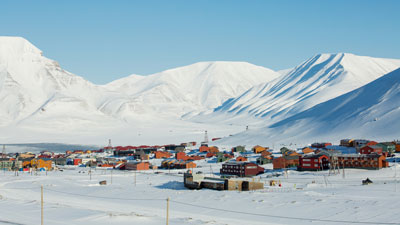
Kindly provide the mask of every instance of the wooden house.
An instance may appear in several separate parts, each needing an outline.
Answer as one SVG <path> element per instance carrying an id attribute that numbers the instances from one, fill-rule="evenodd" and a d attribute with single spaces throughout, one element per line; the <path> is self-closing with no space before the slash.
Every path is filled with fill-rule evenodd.
<path id="1" fill-rule="evenodd" d="M 400 141 L 396 141 L 392 142 L 395 146 L 395 152 L 400 152 Z"/>
<path id="2" fill-rule="evenodd" d="M 286 168 L 297 167 L 299 164 L 299 156 L 281 156 L 283 157 L 274 158 L 272 164 L 273 162 L 273 169 L 281 169 Z"/>
<path id="3" fill-rule="evenodd" d="M 209 147 L 204 145 L 202 146 L 200 146 L 199 151 L 202 152 L 209 152 Z"/>
<path id="4" fill-rule="evenodd" d="M 306 147 L 302 149 L 303 154 L 307 154 L 315 152 L 314 151 L 314 150 L 308 147 Z"/>
<path id="5" fill-rule="evenodd" d="M 177 152 L 175 158 L 178 160 L 188 160 L 190 157 L 185 154 L 187 153 L 183 152 Z"/>
<path id="6" fill-rule="evenodd" d="M 245 152 L 245 147 L 243 146 L 238 146 L 234 147 L 231 149 L 232 153 L 235 152 Z"/>
<path id="7" fill-rule="evenodd" d="M 13 161 L 9 160 L 11 159 L 5 158 L 0 158 L 0 169 L 3 170 L 12 170 L 13 168 L 13 163 L 14 165 Z"/>
<path id="8" fill-rule="evenodd" d="M 255 154 L 258 154 L 263 152 L 267 150 L 269 148 L 265 147 L 264 147 L 257 145 L 253 147 L 252 150 Z"/>
<path id="9" fill-rule="evenodd" d="M 224 153 L 222 152 L 218 152 L 217 155 L 217 162 L 223 162 L 230 159 L 234 157 L 233 155 Z"/>
<path id="10" fill-rule="evenodd" d="M 368 154 L 375 153 L 381 155 L 383 154 L 383 151 L 381 146 L 373 145 L 366 145 L 362 147 L 361 147 L 359 151 L 361 155 L 362 154 Z"/>
<path id="11" fill-rule="evenodd" d="M 171 153 L 164 151 L 157 151 L 154 153 L 154 157 L 157 159 L 165 158 L 169 158 L 171 157 Z"/>
<path id="12" fill-rule="evenodd" d="M 125 170 L 149 170 L 150 164 L 149 162 L 129 162 L 125 163 Z"/>
<path id="13" fill-rule="evenodd" d="M 375 145 L 378 145 L 376 146 L 382 147 L 382 152 L 386 153 L 387 156 L 391 156 L 396 150 L 396 145 L 391 142 L 381 142 Z"/>
<path id="14" fill-rule="evenodd" d="M 165 161 L 164 159 L 161 163 L 161 167 L 164 168 L 172 168 L 174 167 L 174 163 L 178 160 L 174 159 L 166 159 Z"/>
<path id="15" fill-rule="evenodd" d="M 273 159 L 273 157 L 268 155 L 269 156 L 261 156 L 256 159 L 256 163 L 259 165 L 263 165 L 265 164 L 272 163 Z"/>
<path id="16" fill-rule="evenodd" d="M 208 152 L 213 153 L 218 153 L 219 151 L 218 147 L 216 146 L 213 146 L 209 147 L 209 148 Z"/>
<path id="17" fill-rule="evenodd" d="M 236 159 L 237 162 L 242 162 L 247 161 L 247 158 L 242 156 L 238 156 Z"/>
<path id="18" fill-rule="evenodd" d="M 266 150 L 267 151 L 262 151 L 261 154 L 262 157 L 265 157 L 273 155 L 272 154 L 272 153 Z"/>
<path id="19" fill-rule="evenodd" d="M 209 152 L 206 154 L 206 158 L 210 158 L 216 156 L 216 154 L 214 153 Z"/>
<path id="20" fill-rule="evenodd" d="M 197 167 L 196 163 L 195 163 L 192 161 L 183 161 L 179 160 L 181 161 L 176 161 L 174 164 L 174 168 L 177 169 L 188 169 L 195 168 Z"/>
<path id="21" fill-rule="evenodd" d="M 356 139 L 351 143 L 353 143 L 353 147 L 357 148 L 358 149 L 363 146 L 370 142 L 369 140 L 361 139 Z"/>

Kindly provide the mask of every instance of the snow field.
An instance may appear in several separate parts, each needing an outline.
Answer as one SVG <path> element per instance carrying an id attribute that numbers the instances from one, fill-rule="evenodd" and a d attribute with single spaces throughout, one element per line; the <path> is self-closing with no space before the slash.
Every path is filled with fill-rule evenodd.
<path id="1" fill-rule="evenodd" d="M 270 177 L 271 172 L 256 177 L 267 184 L 265 190 L 246 192 L 204 190 L 189 190 L 183 187 L 183 177 L 175 170 L 158 170 L 159 174 L 149 171 L 136 173 L 136 187 L 134 171 L 117 171 L 103 170 L 93 170 L 91 181 L 86 168 L 70 168 L 62 171 L 40 172 L 36 175 L 20 172 L 18 176 L 14 176 L 14 172 L 1 172 L 0 177 L 0 204 L 1 220 L 17 224 L 40 224 L 40 185 L 44 185 L 44 224 L 165 224 L 166 208 L 166 199 L 170 196 L 170 224 L 348 224 L 348 220 L 376 224 L 396 224 L 397 221 L 393 214 L 400 204 L 400 185 L 395 183 L 397 170 L 394 166 L 377 171 L 345 169 L 345 178 L 340 174 L 329 176 L 329 171 L 317 172 L 299 172 L 289 170 L 286 176 L 282 171 L 280 177 Z M 201 171 L 206 174 L 212 169 L 214 173 L 218 171 L 221 164 L 203 162 L 195 171 Z M 281 180 L 282 187 L 268 187 L 270 179 Z M 361 180 L 370 177 L 374 184 L 366 186 L 361 186 Z M 104 186 L 97 185 L 100 180 L 107 180 L 108 185 Z"/>

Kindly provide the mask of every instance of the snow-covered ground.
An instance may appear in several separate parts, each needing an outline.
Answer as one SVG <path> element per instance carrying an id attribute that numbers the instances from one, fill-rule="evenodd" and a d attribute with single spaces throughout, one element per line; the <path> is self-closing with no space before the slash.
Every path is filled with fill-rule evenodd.
<path id="1" fill-rule="evenodd" d="M 97 224 L 166 224 L 166 199 L 170 197 L 170 206 L 169 210 L 170 224 L 349 224 L 355 222 L 363 224 L 398 224 L 396 211 L 400 206 L 400 183 L 395 184 L 396 176 L 400 167 L 392 164 L 390 168 L 375 171 L 348 169 L 336 175 L 329 175 L 329 171 L 319 172 L 300 172 L 289 170 L 286 176 L 283 172 L 268 172 L 255 178 L 265 182 L 265 190 L 247 192 L 203 190 L 189 190 L 183 187 L 182 170 L 166 171 L 168 170 L 149 171 L 137 173 L 130 171 L 93 170 L 91 180 L 87 168 L 72 168 L 61 171 L 40 172 L 36 175 L 22 172 L 16 177 L 14 172 L 0 172 L 0 224 L 40 224 L 40 185 L 44 186 L 44 224 Z M 203 161 L 200 168 L 196 168 L 193 172 L 202 171 L 204 173 L 217 172 L 222 164 L 208 163 Z M 268 182 L 273 179 L 281 182 L 283 187 L 270 187 Z M 375 183 L 365 186 L 361 185 L 361 180 L 368 177 Z M 97 183 L 106 179 L 109 185 L 101 186 Z M 282 174 L 274 178 L 272 174 Z M 271 165 L 265 167 L 270 169 Z"/>

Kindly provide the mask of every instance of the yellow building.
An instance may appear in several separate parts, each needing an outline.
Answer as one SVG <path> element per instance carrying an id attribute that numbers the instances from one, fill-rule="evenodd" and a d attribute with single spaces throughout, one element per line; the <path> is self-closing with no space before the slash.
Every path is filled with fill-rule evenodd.
<path id="1" fill-rule="evenodd" d="M 260 153 L 267 150 L 269 148 L 266 148 L 258 145 L 253 147 L 253 152 L 256 154 Z"/>

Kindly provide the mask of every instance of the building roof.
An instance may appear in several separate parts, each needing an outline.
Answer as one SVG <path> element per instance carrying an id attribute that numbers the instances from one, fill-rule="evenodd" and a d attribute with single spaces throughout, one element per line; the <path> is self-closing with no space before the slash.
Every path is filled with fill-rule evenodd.
<path id="1" fill-rule="evenodd" d="M 243 165 L 250 164 L 254 164 L 254 163 L 243 161 L 230 161 L 223 164 L 224 165 Z"/>
<path id="2" fill-rule="evenodd" d="M 352 157 L 361 158 L 365 157 L 370 158 L 378 158 L 383 156 L 375 153 L 371 153 L 373 154 L 346 154 L 336 155 L 339 157 Z"/>

